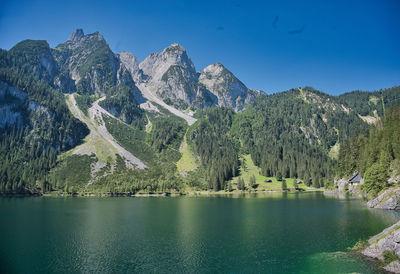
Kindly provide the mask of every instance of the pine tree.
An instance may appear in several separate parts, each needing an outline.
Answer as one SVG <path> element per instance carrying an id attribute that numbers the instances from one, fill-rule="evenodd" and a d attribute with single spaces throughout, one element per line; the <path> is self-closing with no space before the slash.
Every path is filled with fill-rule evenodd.
<path id="1" fill-rule="evenodd" d="M 251 188 L 255 188 L 257 187 L 256 182 L 256 178 L 254 174 L 250 177 L 249 185 Z"/>
<path id="2" fill-rule="evenodd" d="M 232 192 L 232 185 L 230 181 L 229 181 L 227 186 L 227 190 L 228 192 Z"/>
<path id="3" fill-rule="evenodd" d="M 306 172 L 304 178 L 304 183 L 306 186 L 310 186 L 311 185 L 310 176 L 308 172 Z"/>
<path id="4" fill-rule="evenodd" d="M 317 175 L 316 175 L 312 183 L 312 186 L 315 188 L 320 188 L 321 186 L 320 181 L 320 177 Z"/>
<path id="5" fill-rule="evenodd" d="M 283 191 L 286 191 L 287 189 L 287 185 L 286 180 L 282 180 L 281 187 Z"/>
<path id="6" fill-rule="evenodd" d="M 276 177 L 277 181 L 282 181 L 282 173 L 279 171 L 278 170 Z"/>
<path id="7" fill-rule="evenodd" d="M 245 191 L 245 183 L 243 178 L 241 177 L 239 177 L 238 182 L 238 189 L 243 191 L 244 189 Z"/>

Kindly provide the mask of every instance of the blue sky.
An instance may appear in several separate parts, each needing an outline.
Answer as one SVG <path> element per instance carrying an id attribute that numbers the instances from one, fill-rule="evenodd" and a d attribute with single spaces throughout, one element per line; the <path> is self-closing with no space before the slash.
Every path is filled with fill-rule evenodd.
<path id="1" fill-rule="evenodd" d="M 162 1 L 74 1 L 38 1 L 0 0 L 0 47 L 7 50 L 23 39 L 38 39 L 47 40 L 52 47 L 65 41 L 74 29 L 83 28 L 85 33 L 99 31 L 105 38 L 114 52 L 130 51 L 142 61 L 149 53 L 160 51 L 173 42 L 177 42 L 186 48 L 198 71 L 212 63 L 221 62 L 250 88 L 261 89 L 269 93 L 281 91 L 296 87 L 308 85 L 331 94 L 337 94 L 354 90 L 375 90 L 400 84 L 400 0 L 326 1 L 207 1 L 178 1 L 174 0 Z"/>

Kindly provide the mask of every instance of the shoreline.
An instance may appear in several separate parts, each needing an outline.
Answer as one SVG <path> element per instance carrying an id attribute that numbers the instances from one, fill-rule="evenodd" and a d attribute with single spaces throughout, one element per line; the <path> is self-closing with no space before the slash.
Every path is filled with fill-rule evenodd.
<path id="1" fill-rule="evenodd" d="M 180 193 L 176 192 L 147 193 L 86 193 L 66 193 L 62 192 L 46 193 L 22 194 L 0 194 L 0 197 L 65 197 L 178 197 L 182 196 L 193 197 L 206 197 L 219 196 L 242 195 L 256 194 L 283 193 L 292 194 L 301 193 L 305 193 L 324 192 L 324 189 L 312 189 L 314 190 L 290 191 L 271 190 L 255 191 L 239 191 L 235 190 L 230 192 L 222 191 L 215 192 L 213 191 L 193 191 Z"/>
<path id="2" fill-rule="evenodd" d="M 360 240 L 353 246 L 348 248 L 349 251 L 359 255 L 365 260 L 374 262 L 379 270 L 383 270 L 389 273 L 400 273 L 400 255 L 399 257 L 397 245 L 399 244 L 400 232 L 400 220 L 377 234 L 369 236 L 367 240 Z M 389 191 L 396 192 L 400 189 L 389 188 L 371 200 L 365 200 L 366 196 L 361 193 L 353 196 L 351 193 L 334 190 L 328 190 L 324 191 L 324 195 L 334 197 L 341 199 L 351 197 L 362 200 L 363 206 L 369 209 L 388 211 L 396 211 L 397 207 L 392 205 L 390 202 L 394 202 L 396 204 L 398 201 L 389 195 L 387 195 Z"/>

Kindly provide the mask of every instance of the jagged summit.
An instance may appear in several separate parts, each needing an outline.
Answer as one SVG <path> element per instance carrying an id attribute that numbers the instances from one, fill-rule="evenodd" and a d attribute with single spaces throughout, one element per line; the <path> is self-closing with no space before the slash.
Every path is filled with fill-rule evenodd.
<path id="1" fill-rule="evenodd" d="M 78 91 L 82 93 L 92 94 L 109 95 L 111 91 L 115 92 L 125 87 L 135 94 L 135 98 L 139 103 L 142 99 L 139 88 L 145 88 L 158 97 L 179 109 L 186 109 L 190 107 L 194 109 L 215 105 L 228 106 L 239 110 L 259 94 L 251 91 L 220 63 L 210 65 L 201 71 L 197 71 L 185 48 L 177 43 L 173 43 L 159 52 L 153 53 L 146 58 L 140 63 L 134 55 L 128 52 L 113 53 L 103 36 L 98 32 L 85 34 L 82 28 L 77 28 L 70 36 L 67 41 L 58 45 L 55 49 L 51 49 L 47 44 L 39 47 L 46 49 L 40 57 L 41 66 L 40 75 L 46 75 L 46 79 L 56 87 L 67 93 Z"/>
<path id="2" fill-rule="evenodd" d="M 218 75 L 223 73 L 224 72 L 225 72 L 233 76 L 233 74 L 227 69 L 226 68 L 222 63 L 218 62 L 217 63 L 211 64 L 202 70 L 200 73 L 206 73 L 214 75 Z"/>
<path id="3" fill-rule="evenodd" d="M 68 41 L 78 41 L 82 38 L 84 37 L 84 33 L 82 29 L 78 28 L 80 29 L 77 29 L 72 33 L 68 39 Z"/>
<path id="4" fill-rule="evenodd" d="M 105 39 L 98 31 L 85 35 L 82 29 L 78 29 L 74 31 L 66 42 L 59 45 L 52 52 L 53 56 L 57 63 L 60 73 L 55 80 L 56 85 L 60 87 L 65 92 L 73 92 L 78 90 L 82 93 L 108 94 L 114 88 L 118 89 L 122 85 L 126 86 L 132 91 L 136 91 L 137 89 L 130 73 L 127 69 L 121 62 L 116 54 L 113 53 Z"/>
<path id="5" fill-rule="evenodd" d="M 254 91 L 250 90 L 231 72 L 220 63 L 219 62 L 210 65 L 205 68 L 200 72 L 199 81 L 203 85 L 218 98 L 218 105 L 223 106 L 228 106 L 238 110 L 242 109 L 244 105 L 249 103 L 255 99 L 261 93 Z"/>
<path id="6" fill-rule="evenodd" d="M 172 66 L 178 66 L 192 74 L 196 73 L 195 67 L 193 63 L 187 54 L 185 48 L 178 44 L 177 43 L 173 43 L 162 51 L 163 52 L 153 53 L 140 63 L 139 67 L 144 73 L 150 77 L 155 80 L 160 80 L 166 71 Z"/>
<path id="7" fill-rule="evenodd" d="M 174 43 L 172 44 L 163 50 L 163 52 L 170 52 L 172 51 L 177 54 L 181 54 L 187 51 L 186 50 L 184 47 L 177 43 Z"/>
<path id="8" fill-rule="evenodd" d="M 136 74 L 139 69 L 139 62 L 136 56 L 129 52 L 124 51 L 119 53 L 119 57 L 121 61 L 126 67 L 130 72 L 132 75 L 132 76 Z"/>
<path id="9" fill-rule="evenodd" d="M 83 30 L 81 29 L 76 29 L 70 36 L 66 42 L 70 46 L 74 47 L 74 45 L 78 45 L 82 43 L 85 43 L 85 41 L 101 41 L 106 43 L 106 42 L 103 36 L 97 31 L 93 33 L 87 34 L 85 35 Z"/>

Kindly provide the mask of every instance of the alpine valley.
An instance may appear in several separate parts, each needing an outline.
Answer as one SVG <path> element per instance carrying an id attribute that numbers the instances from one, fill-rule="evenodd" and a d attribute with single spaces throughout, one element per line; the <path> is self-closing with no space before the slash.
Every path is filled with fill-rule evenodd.
<path id="1" fill-rule="evenodd" d="M 375 198 L 380 191 L 398 183 L 396 175 L 400 171 L 399 123 L 400 86 L 372 92 L 355 91 L 337 96 L 332 96 L 307 86 L 273 94 L 247 88 L 238 78 L 221 63 L 212 64 L 198 72 L 183 46 L 174 43 L 160 52 L 153 53 L 141 62 L 130 52 L 113 53 L 101 33 L 84 34 L 83 30 L 77 28 L 65 42 L 52 49 L 46 41 L 24 40 L 9 50 L 0 50 L 0 194 L 42 194 L 51 193 L 85 195 L 99 194 L 110 195 L 154 194 L 173 193 L 259 191 L 335 189 L 334 178 L 349 177 L 357 170 L 366 180 L 365 193 Z M 379 142 L 384 149 L 370 147 L 373 142 Z M 379 156 L 375 150 L 384 151 Z"/>

